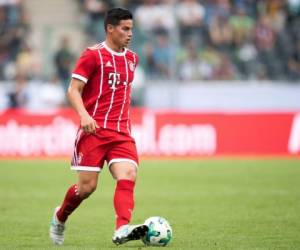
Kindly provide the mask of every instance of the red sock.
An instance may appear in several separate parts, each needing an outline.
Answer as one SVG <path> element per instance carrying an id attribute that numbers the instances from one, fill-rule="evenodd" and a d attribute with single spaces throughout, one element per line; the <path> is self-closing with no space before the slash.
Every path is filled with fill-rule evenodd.
<path id="1" fill-rule="evenodd" d="M 120 226 L 128 224 L 130 221 L 131 217 L 134 207 L 134 189 L 135 183 L 134 181 L 126 180 L 119 180 L 117 183 L 115 191 L 114 200 L 114 204 L 116 215 L 116 228 L 117 230 Z"/>
<path id="2" fill-rule="evenodd" d="M 59 221 L 64 223 L 67 219 L 70 214 L 79 206 L 83 199 L 79 197 L 77 189 L 77 185 L 76 184 L 72 186 L 71 186 L 67 192 L 65 196 L 65 198 L 62 205 L 61 206 L 56 215 Z"/>

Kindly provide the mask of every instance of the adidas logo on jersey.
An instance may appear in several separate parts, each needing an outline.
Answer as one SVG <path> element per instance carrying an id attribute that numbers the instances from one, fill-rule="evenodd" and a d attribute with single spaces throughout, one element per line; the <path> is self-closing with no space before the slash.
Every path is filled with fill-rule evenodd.
<path id="1" fill-rule="evenodd" d="M 110 61 L 108 61 L 105 65 L 105 67 L 112 67 L 112 65 Z"/>

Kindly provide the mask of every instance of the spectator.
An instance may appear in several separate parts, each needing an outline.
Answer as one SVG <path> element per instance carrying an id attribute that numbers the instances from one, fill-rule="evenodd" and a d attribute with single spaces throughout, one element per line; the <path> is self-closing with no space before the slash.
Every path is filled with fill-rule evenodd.
<path id="1" fill-rule="evenodd" d="M 266 7 L 266 14 L 269 16 L 272 27 L 275 32 L 279 32 L 283 30 L 285 25 L 285 21 L 286 17 L 284 11 L 284 1 L 280 0 L 272 0 L 266 2 L 267 6 Z"/>
<path id="2" fill-rule="evenodd" d="M 145 62 L 144 64 L 145 70 L 148 76 L 148 77 L 152 78 L 155 74 L 155 68 L 153 54 L 154 48 L 153 44 L 148 42 L 149 43 L 144 44 L 144 46 L 142 52 L 142 59 L 143 57 L 145 58 Z"/>
<path id="3" fill-rule="evenodd" d="M 288 6 L 287 19 L 287 23 L 286 27 L 289 31 L 289 34 L 292 40 L 297 41 L 299 38 L 300 40 L 300 28 L 299 30 L 300 24 L 300 0 L 288 0 Z"/>
<path id="4" fill-rule="evenodd" d="M 239 0 L 233 0 L 233 5 L 239 8 L 240 7 L 242 7 L 245 11 L 247 15 L 251 17 L 255 17 L 257 14 L 257 9 L 258 5 L 260 8 L 260 4 L 263 3 L 273 1 L 273 0 Z"/>
<path id="5" fill-rule="evenodd" d="M 221 54 L 221 59 L 219 63 L 215 69 L 213 73 L 213 78 L 216 80 L 234 80 L 236 77 L 236 70 L 229 56 L 225 54 Z"/>
<path id="6" fill-rule="evenodd" d="M 10 44 L 11 48 L 12 48 L 13 58 L 16 59 L 17 55 L 20 51 L 23 43 L 27 40 L 27 36 L 30 30 L 29 23 L 29 18 L 23 4 L 19 4 L 18 6 L 14 6 L 16 7 L 15 12 L 13 26 L 11 26 L 11 29 L 13 33 L 14 38 L 12 42 L 12 44 Z"/>
<path id="7" fill-rule="evenodd" d="M 210 1 L 208 0 L 205 5 L 206 19 L 206 23 L 210 26 L 212 21 L 214 20 L 215 16 L 221 16 L 230 18 L 232 6 L 230 0 L 216 0 Z"/>
<path id="8" fill-rule="evenodd" d="M 255 29 L 255 41 L 259 54 L 259 58 L 265 68 L 267 75 L 270 79 L 274 79 L 279 76 L 280 72 L 280 67 L 276 54 L 275 48 L 276 36 L 271 24 L 270 18 L 265 15 L 260 16 L 260 17 Z"/>
<path id="9" fill-rule="evenodd" d="M 15 82 L 14 87 L 12 91 L 9 95 L 9 102 L 10 102 L 9 106 L 13 108 L 24 107 L 26 106 L 29 101 L 29 97 L 27 90 L 28 83 L 26 77 L 20 73 L 18 73 L 15 78 Z"/>
<path id="10" fill-rule="evenodd" d="M 203 25 L 205 14 L 205 10 L 203 6 L 195 0 L 182 0 L 178 5 L 176 9 L 177 9 L 177 14 L 182 40 L 185 41 L 191 36 L 195 36 L 196 38 L 200 40 L 204 33 L 203 30 Z"/>
<path id="11" fill-rule="evenodd" d="M 220 50 L 225 51 L 229 51 L 233 43 L 233 30 L 229 23 L 228 18 L 227 16 L 221 15 L 216 15 L 210 26 L 209 32 L 210 34 L 210 38 L 213 44 Z"/>
<path id="12" fill-rule="evenodd" d="M 202 79 L 201 70 L 201 62 L 198 51 L 196 42 L 192 40 L 191 40 L 187 42 L 182 50 L 181 55 L 179 66 L 179 71 L 178 69 L 180 79 L 187 81 L 194 80 L 200 80 Z"/>
<path id="13" fill-rule="evenodd" d="M 66 90 L 70 79 L 70 76 L 72 68 L 75 58 L 74 54 L 71 49 L 70 46 L 70 42 L 69 37 L 65 36 L 63 36 L 60 43 L 60 47 L 59 48 L 55 54 L 54 59 L 55 63 L 56 73 L 59 79 L 63 85 Z"/>
<path id="14" fill-rule="evenodd" d="M 23 41 L 19 54 L 17 55 L 16 62 L 16 66 L 18 73 L 23 75 L 26 79 L 41 79 L 42 77 L 41 59 L 34 49 L 32 49 L 29 45 L 24 42 Z"/>
<path id="15" fill-rule="evenodd" d="M 235 53 L 237 69 L 239 70 L 239 76 L 243 79 L 256 79 L 259 65 L 257 57 L 258 56 L 258 52 L 256 48 L 254 43 L 250 40 L 246 41 L 236 49 L 236 55 Z"/>
<path id="16" fill-rule="evenodd" d="M 83 8 L 85 12 L 85 24 L 86 28 L 85 28 L 87 33 L 93 40 L 97 41 L 101 41 L 104 39 L 105 35 L 103 29 L 100 27 L 103 27 L 104 17 L 107 10 L 114 6 L 112 0 L 83 0 Z"/>
<path id="17" fill-rule="evenodd" d="M 184 72 L 189 72 L 192 63 L 198 64 L 200 60 L 199 73 L 196 78 L 207 79 L 214 79 L 219 76 L 224 78 L 222 74 L 214 74 L 219 65 L 225 64 L 235 74 L 234 79 L 281 79 L 288 76 L 290 71 L 288 62 L 294 52 L 294 44 L 300 37 L 300 0 L 267 0 L 185 0 L 181 1 L 163 0 L 146 0 L 140 1 L 114 0 L 113 3 L 134 9 L 137 26 L 135 33 L 137 40 L 134 44 L 136 50 L 141 51 L 140 64 L 152 78 L 168 78 L 172 74 L 174 66 L 165 67 L 167 62 L 161 58 L 168 58 L 166 51 L 162 51 L 161 55 L 158 55 L 156 47 L 160 38 L 156 38 L 156 34 L 162 30 L 170 36 L 166 39 L 173 44 L 178 45 L 178 41 L 182 41 L 177 49 L 184 51 L 186 62 L 180 58 L 177 62 L 177 69 L 185 69 Z M 196 40 L 196 48 L 194 52 L 187 50 L 186 45 L 190 40 Z M 174 13 L 177 18 L 179 26 L 179 37 L 176 36 Z M 187 73 L 178 72 L 177 77 L 190 79 Z M 269 25 L 264 25 L 261 16 L 267 16 L 269 20 Z M 196 51 L 203 50 L 198 59 Z M 167 47 L 171 48 L 170 43 Z"/>
<path id="18" fill-rule="evenodd" d="M 287 0 L 288 8 L 289 11 L 291 15 L 295 15 L 296 16 L 300 14 L 300 0 Z"/>
<path id="19" fill-rule="evenodd" d="M 288 62 L 289 75 L 289 79 L 290 79 L 293 81 L 299 81 L 300 77 L 300 40 L 298 40 L 294 53 L 291 56 Z"/>
<path id="20" fill-rule="evenodd" d="M 3 80 L 4 78 L 4 74 L 5 66 L 8 62 L 10 59 L 10 55 L 8 50 L 10 41 L 11 39 L 11 33 L 9 30 L 9 26 L 7 22 L 7 15 L 4 7 L 0 6 L 0 80 Z"/>
<path id="21" fill-rule="evenodd" d="M 156 41 L 153 53 L 153 58 L 156 74 L 158 77 L 165 78 L 169 78 L 171 75 L 170 68 L 172 57 L 172 49 L 169 38 L 167 33 L 162 32 L 162 33 L 157 34 L 156 39 Z"/>
<path id="22" fill-rule="evenodd" d="M 165 79 L 170 77 L 170 67 L 172 56 L 172 50 L 168 34 L 163 30 L 159 31 L 155 34 L 155 41 L 153 45 L 147 44 L 147 46 L 145 46 L 144 52 L 147 59 L 146 60 L 149 65 L 147 72 L 150 76 L 152 78 L 163 78 Z"/>
<path id="23" fill-rule="evenodd" d="M 273 49 L 274 49 L 275 41 L 276 38 L 275 33 L 272 27 L 270 18 L 268 16 L 264 15 L 262 15 L 261 17 L 260 15 L 259 21 L 256 26 L 255 29 L 255 39 L 256 45 L 259 51 L 269 51 Z"/>
<path id="24" fill-rule="evenodd" d="M 229 22 L 233 30 L 233 39 L 234 45 L 238 47 L 240 45 L 250 38 L 253 31 L 254 25 L 255 24 L 253 19 L 249 16 L 246 13 L 245 7 L 242 5 L 240 5 L 236 7 L 236 13 L 232 16 L 230 17 Z"/>
<path id="25" fill-rule="evenodd" d="M 161 2 L 161 3 L 157 0 L 144 0 L 142 5 L 138 6 L 135 12 L 135 17 L 138 27 L 141 31 L 146 33 L 150 31 L 150 36 L 157 31 L 163 30 L 169 33 L 175 26 L 175 18 L 173 14 L 173 6 L 172 1 L 166 0 Z"/>
<path id="26" fill-rule="evenodd" d="M 219 52 L 210 44 L 207 44 L 206 46 L 201 53 L 200 58 L 201 62 L 201 66 L 200 71 L 203 80 L 214 80 L 214 73 L 216 70 L 216 69 L 221 62 L 221 56 Z"/>
<path id="27" fill-rule="evenodd" d="M 101 41 L 104 36 L 99 26 L 103 25 L 103 20 L 106 10 L 116 5 L 131 8 L 135 13 L 136 25 L 134 31 L 135 39 L 131 45 L 136 51 L 141 51 L 139 65 L 152 78 L 164 79 L 173 77 L 174 69 L 178 69 L 177 78 L 188 80 L 200 79 L 204 80 L 223 79 L 269 79 L 273 80 L 286 79 L 296 80 L 298 76 L 298 47 L 297 43 L 300 39 L 300 0 L 184 0 L 180 1 L 168 0 L 132 0 L 77 0 L 85 17 L 86 33 L 94 40 Z M 29 19 L 22 0 L 1 0 L 0 5 L 0 80 L 12 79 L 15 75 L 22 74 L 26 78 L 33 79 L 42 78 L 41 60 L 34 49 L 29 45 L 27 37 L 30 30 Z M 60 82 L 64 83 L 65 89 L 68 83 L 70 70 L 74 58 L 66 37 L 54 55 L 55 69 Z M 173 44 L 181 54 L 177 59 L 173 61 L 174 54 Z"/>
<path id="28" fill-rule="evenodd" d="M 29 30 L 28 19 L 27 15 L 23 6 L 19 1 L 5 1 L 0 3 L 0 80 L 8 79 L 7 68 L 11 67 L 15 62 L 20 51 L 22 44 L 26 39 Z"/>

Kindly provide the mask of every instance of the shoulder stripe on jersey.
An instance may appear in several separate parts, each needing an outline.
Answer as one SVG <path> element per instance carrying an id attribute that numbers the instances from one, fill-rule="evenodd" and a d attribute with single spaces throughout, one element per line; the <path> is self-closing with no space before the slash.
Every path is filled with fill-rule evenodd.
<path id="1" fill-rule="evenodd" d="M 114 100 L 114 96 L 115 90 L 117 88 L 113 88 L 112 91 L 111 99 L 110 101 L 110 105 L 107 112 L 105 116 L 104 124 L 104 128 L 108 127 L 107 126 L 107 122 L 108 116 L 111 110 Z M 113 61 L 114 69 L 115 75 L 117 71 L 116 66 L 114 55 L 111 52 L 111 54 Z"/>
<path id="2" fill-rule="evenodd" d="M 101 42 L 101 43 L 93 45 L 93 46 L 87 48 L 90 49 L 95 50 L 101 48 L 99 47 L 103 47 L 103 42 Z"/>
<path id="3" fill-rule="evenodd" d="M 103 59 L 100 51 L 103 46 L 101 48 L 100 46 L 98 50 L 99 60 L 100 58 L 101 74 L 100 81 L 99 92 L 96 103 L 94 109 L 93 113 L 93 117 L 95 116 L 96 110 L 97 110 L 99 101 L 102 94 L 103 78 Z"/>
<path id="4" fill-rule="evenodd" d="M 133 51 L 129 49 L 126 50 L 129 52 L 130 52 L 135 56 L 138 54 Z"/>
<path id="5" fill-rule="evenodd" d="M 73 73 L 72 76 L 72 78 L 78 79 L 84 82 L 85 83 L 87 83 L 88 79 L 78 74 Z"/>
<path id="6" fill-rule="evenodd" d="M 125 66 L 126 70 L 126 83 L 124 92 L 124 96 L 122 105 L 120 113 L 118 120 L 118 132 L 120 132 L 120 125 L 121 117 L 122 117 L 125 104 L 126 100 L 127 88 L 129 83 L 128 82 L 128 67 L 127 62 L 126 55 L 124 55 Z M 128 130 L 128 125 L 127 128 Z"/>

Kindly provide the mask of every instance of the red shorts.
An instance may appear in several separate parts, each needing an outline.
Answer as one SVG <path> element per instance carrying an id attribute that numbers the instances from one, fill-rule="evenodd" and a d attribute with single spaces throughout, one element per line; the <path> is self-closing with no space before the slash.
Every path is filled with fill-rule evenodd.
<path id="1" fill-rule="evenodd" d="M 75 170 L 88 171 L 94 171 L 99 172 L 103 167 L 105 160 L 108 166 L 116 162 L 122 162 L 124 161 L 133 163 L 137 168 L 138 164 L 138 158 L 135 141 L 131 136 L 111 130 L 101 128 L 97 130 L 96 134 L 87 134 L 80 130 L 78 131 L 75 143 L 74 152 L 72 160 L 72 164 L 71 169 Z"/>

